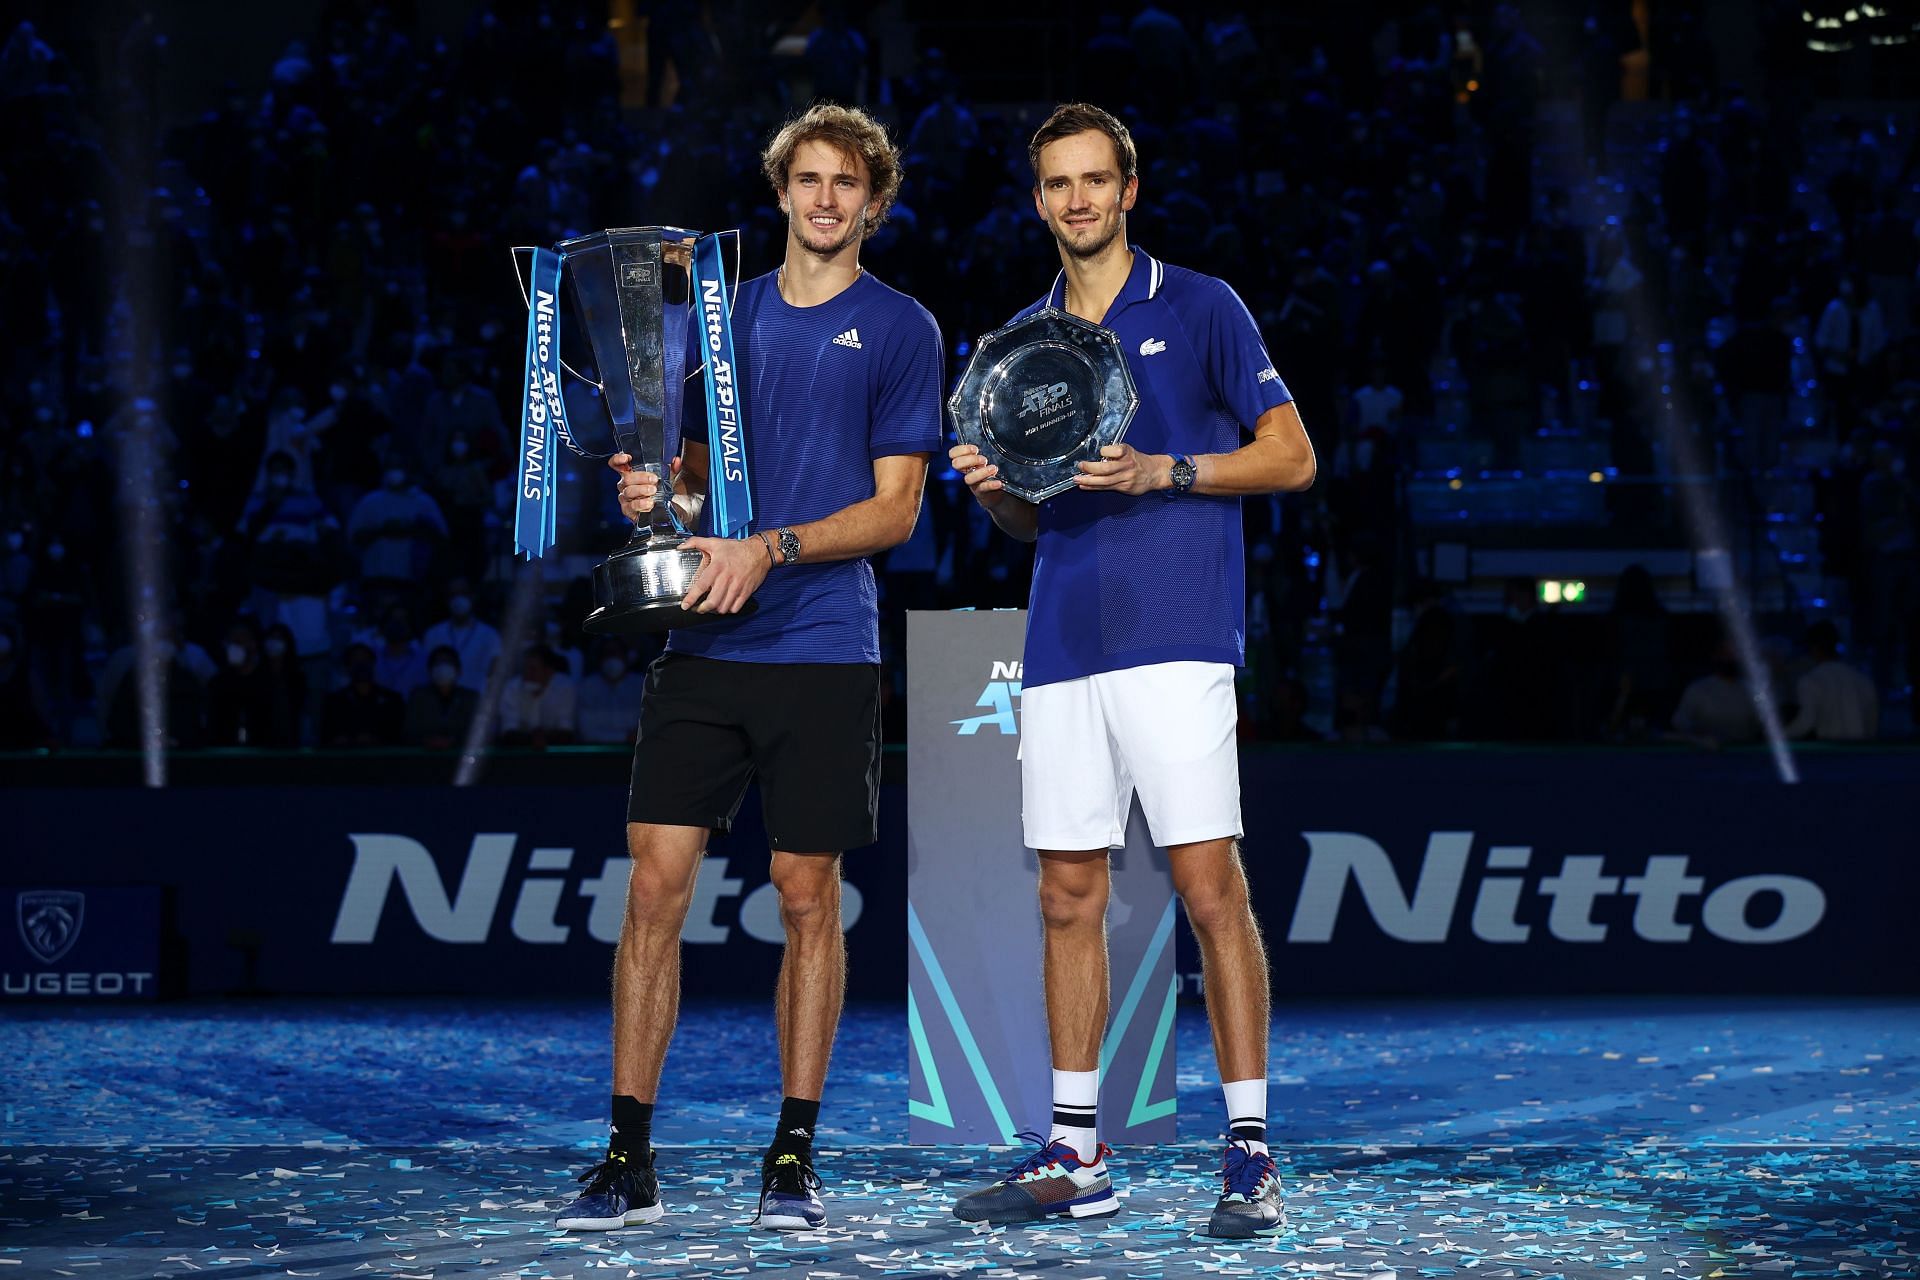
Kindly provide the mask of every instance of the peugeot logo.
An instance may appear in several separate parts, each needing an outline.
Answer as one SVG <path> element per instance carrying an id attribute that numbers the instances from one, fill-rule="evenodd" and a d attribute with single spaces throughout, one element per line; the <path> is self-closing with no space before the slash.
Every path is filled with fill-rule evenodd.
<path id="1" fill-rule="evenodd" d="M 77 891 L 42 890 L 19 892 L 16 901 L 16 918 L 22 941 L 31 953 L 44 964 L 52 964 L 66 954 L 79 938 L 84 918 L 85 895 Z"/>

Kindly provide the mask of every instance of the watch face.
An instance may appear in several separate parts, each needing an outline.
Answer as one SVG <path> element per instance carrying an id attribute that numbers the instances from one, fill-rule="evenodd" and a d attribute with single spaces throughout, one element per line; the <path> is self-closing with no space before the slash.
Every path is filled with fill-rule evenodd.
<path id="1" fill-rule="evenodd" d="M 1191 463 L 1183 460 L 1174 464 L 1171 470 L 1171 478 L 1175 488 L 1183 491 L 1191 487 L 1195 477 L 1195 468 Z"/>

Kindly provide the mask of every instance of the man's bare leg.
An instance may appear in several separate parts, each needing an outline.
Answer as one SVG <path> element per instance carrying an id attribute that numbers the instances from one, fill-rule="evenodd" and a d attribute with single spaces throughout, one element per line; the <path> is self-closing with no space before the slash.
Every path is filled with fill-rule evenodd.
<path id="1" fill-rule="evenodd" d="M 844 935 L 842 930 L 840 863 L 838 853 L 802 854 L 775 850 L 772 860 L 772 879 L 778 892 L 786 943 L 776 993 L 776 1015 L 784 1092 L 787 1097 L 820 1100 L 845 993 L 846 967 Z"/>
<path id="2" fill-rule="evenodd" d="M 632 864 L 626 910 L 613 972 L 613 1092 L 651 1105 L 655 1100 L 665 1059 L 677 1019 L 680 990 L 680 936 L 690 905 L 708 832 L 702 828 L 629 823 L 628 844 Z"/>
<path id="3" fill-rule="evenodd" d="M 1250 907 L 1247 884 L 1234 839 L 1224 838 L 1172 847 L 1168 851 L 1174 889 L 1181 898 L 1202 955 L 1205 999 L 1219 1072 L 1224 1082 L 1266 1078 L 1270 1019 L 1269 969 L 1261 935 Z"/>
<path id="4" fill-rule="evenodd" d="M 1081 1072 L 1096 1071 L 1109 1008 L 1109 974 L 1106 917 L 1110 888 L 1108 849 L 1080 851 L 1040 851 L 1039 891 L 1044 943 L 1044 985 L 1051 1056 L 1055 1070 Z"/>

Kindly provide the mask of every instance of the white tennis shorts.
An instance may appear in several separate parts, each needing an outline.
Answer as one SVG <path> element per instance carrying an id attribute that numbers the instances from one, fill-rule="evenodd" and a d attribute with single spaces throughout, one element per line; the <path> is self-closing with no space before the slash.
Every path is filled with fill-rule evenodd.
<path id="1" fill-rule="evenodd" d="M 1237 714 L 1233 666 L 1224 663 L 1177 661 L 1124 669 L 1023 690 L 1021 704 L 1023 823 L 1026 846 L 1039 850 L 1067 851 L 1123 847 L 1132 799 L 1137 790 L 1155 844 L 1164 847 L 1242 835 L 1236 736 Z"/>

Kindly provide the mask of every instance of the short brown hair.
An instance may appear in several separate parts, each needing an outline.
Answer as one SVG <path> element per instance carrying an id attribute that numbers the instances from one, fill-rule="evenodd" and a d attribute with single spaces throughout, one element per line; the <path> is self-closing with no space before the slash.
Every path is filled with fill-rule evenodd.
<path id="1" fill-rule="evenodd" d="M 1037 187 L 1041 179 L 1040 156 L 1043 149 L 1054 142 L 1088 131 L 1103 133 L 1112 143 L 1120 169 L 1121 184 L 1137 178 L 1137 152 L 1128 127 L 1112 114 L 1099 107 L 1086 103 L 1069 103 L 1058 106 L 1034 134 L 1028 148 L 1028 156 Z"/>
<path id="2" fill-rule="evenodd" d="M 899 190 L 903 172 L 902 155 L 884 127 L 861 109 L 820 102 L 789 121 L 771 138 L 762 155 L 763 174 L 777 193 L 785 192 L 791 160 L 800 145 L 813 141 L 823 142 L 846 155 L 859 155 L 868 169 L 871 188 L 870 202 L 878 203 L 877 213 L 867 223 L 868 232 L 883 223 Z"/>

